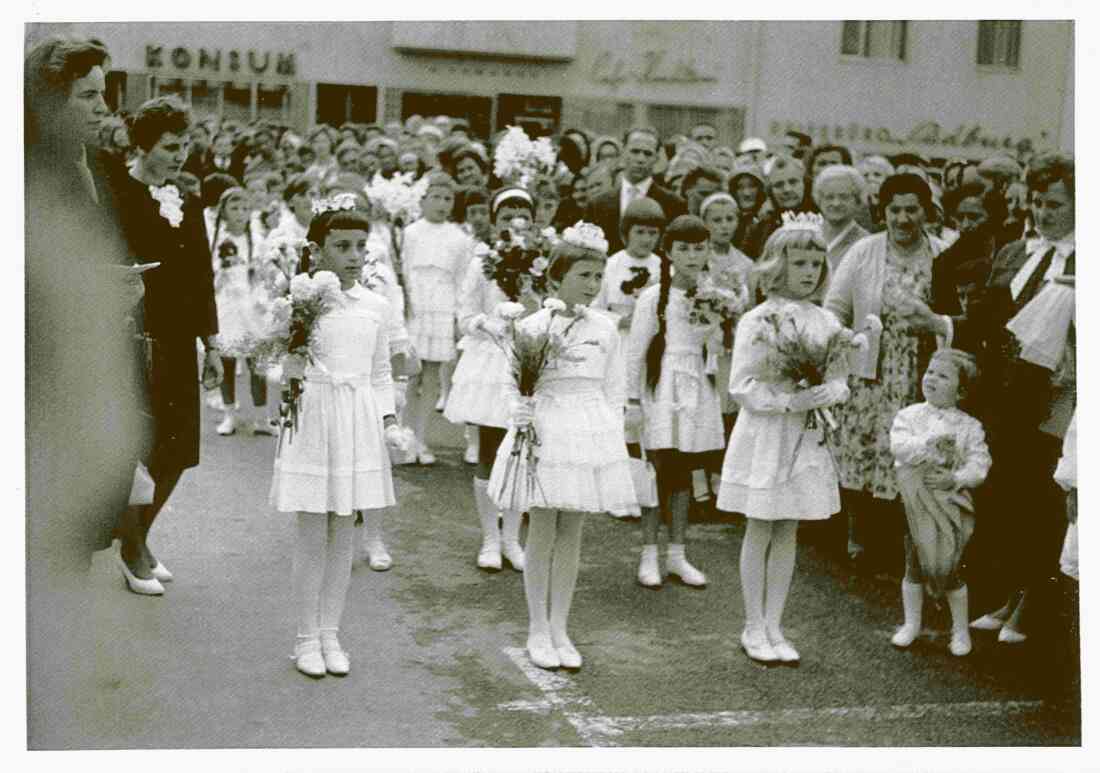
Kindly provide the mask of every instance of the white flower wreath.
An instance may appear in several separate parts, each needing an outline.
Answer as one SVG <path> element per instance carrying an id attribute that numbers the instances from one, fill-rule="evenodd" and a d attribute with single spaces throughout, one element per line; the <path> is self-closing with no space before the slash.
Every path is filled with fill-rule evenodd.
<path id="1" fill-rule="evenodd" d="M 579 220 L 574 226 L 565 229 L 561 236 L 561 241 L 571 245 L 597 251 L 606 254 L 609 247 L 609 244 L 602 229 L 596 225 Z"/>

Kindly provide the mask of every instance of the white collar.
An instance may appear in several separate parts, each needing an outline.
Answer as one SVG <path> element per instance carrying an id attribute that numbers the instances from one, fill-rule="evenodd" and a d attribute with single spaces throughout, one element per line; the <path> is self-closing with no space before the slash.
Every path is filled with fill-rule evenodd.
<path id="1" fill-rule="evenodd" d="M 352 286 L 343 292 L 351 298 L 358 299 L 362 297 L 366 291 L 364 287 L 357 281 Z"/>
<path id="2" fill-rule="evenodd" d="M 1052 247 L 1056 249 L 1060 255 L 1067 255 L 1074 251 L 1075 247 L 1075 232 L 1071 231 L 1067 235 L 1056 241 L 1052 241 L 1041 234 L 1037 237 L 1027 240 L 1026 247 L 1026 252 L 1030 255 L 1040 251 L 1045 253 Z"/>
<path id="3" fill-rule="evenodd" d="M 643 196 L 648 194 L 648 191 L 653 181 L 653 177 L 651 176 L 646 178 L 640 182 L 635 184 L 628 181 L 625 175 L 622 179 L 622 187 L 624 191 L 632 188 L 640 192 Z"/>
<path id="4" fill-rule="evenodd" d="M 655 253 L 651 253 L 645 257 L 641 258 L 637 258 L 624 250 L 624 255 L 628 262 L 634 264 L 638 265 L 650 262 L 655 257 Z"/>

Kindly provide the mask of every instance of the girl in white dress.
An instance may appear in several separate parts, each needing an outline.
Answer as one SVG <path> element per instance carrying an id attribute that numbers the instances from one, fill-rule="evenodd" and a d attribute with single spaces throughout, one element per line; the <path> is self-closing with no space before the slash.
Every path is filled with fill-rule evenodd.
<path id="1" fill-rule="evenodd" d="M 841 329 L 839 321 L 810 300 L 827 279 L 825 245 L 816 226 L 788 224 L 776 231 L 767 241 L 757 270 L 757 283 L 768 299 L 741 318 L 736 331 L 729 391 L 740 407 L 722 469 L 718 509 L 747 515 L 746 532 L 741 547 L 740 572 L 746 620 L 740 643 L 750 658 L 763 662 L 798 663 L 800 656 L 783 635 L 781 621 L 795 565 L 797 525 L 800 520 L 826 519 L 840 510 L 837 476 L 828 448 L 822 444 L 822 428 L 808 428 L 807 412 L 847 400 L 846 365 L 827 375 L 825 384 L 800 390 L 775 375 L 770 360 L 774 355 L 768 315 L 793 319 L 802 332 L 822 345 Z"/>
<path id="2" fill-rule="evenodd" d="M 971 650 L 968 610 L 968 588 L 959 573 L 959 561 L 975 526 L 972 490 L 985 480 L 992 462 L 981 423 L 956 406 L 978 373 L 973 356 L 958 350 L 944 349 L 935 352 L 922 379 L 922 391 L 926 401 L 903 408 L 896 414 L 890 430 L 890 447 L 895 459 L 899 487 L 906 510 L 908 530 L 905 538 L 906 570 L 901 586 L 905 623 L 891 639 L 895 647 L 906 648 L 920 635 L 923 600 L 926 585 L 936 597 L 946 598 L 953 623 L 949 651 L 956 656 L 966 656 Z"/>
<path id="3" fill-rule="evenodd" d="M 428 415 L 442 394 L 441 367 L 456 357 L 456 316 L 459 287 L 472 255 L 472 241 L 458 225 L 447 220 L 453 211 L 455 184 L 448 174 L 432 172 L 422 203 L 422 218 L 405 228 L 402 252 L 402 267 L 409 300 L 409 331 L 412 344 L 422 363 L 422 372 L 410 384 L 407 413 L 416 441 L 416 462 L 426 465 L 434 464 L 436 458 L 425 442 Z"/>
<path id="4" fill-rule="evenodd" d="M 310 226 L 308 252 L 321 268 L 337 274 L 344 292 L 340 306 L 321 316 L 315 327 L 314 362 L 306 364 L 288 356 L 282 366 L 285 379 L 301 373 L 305 381 L 297 427 L 292 438 L 284 438 L 275 464 L 270 501 L 279 512 L 297 512 L 292 585 L 298 623 L 298 638 L 294 654 L 298 670 L 313 677 L 348 674 L 351 664 L 337 637 L 350 577 L 353 554 L 354 511 L 382 508 L 396 504 L 387 447 L 401 445 L 397 430 L 386 323 L 374 298 L 359 283 L 365 256 L 369 223 L 363 214 L 354 210 L 334 210 L 317 215 Z"/>
<path id="5" fill-rule="evenodd" d="M 584 513 L 638 511 L 623 433 L 623 407 L 625 396 L 625 370 L 616 323 L 601 313 L 583 308 L 598 295 L 606 254 L 606 242 L 597 226 L 581 224 L 564 232 L 562 241 L 553 248 L 548 275 L 555 298 L 543 309 L 522 320 L 520 327 L 533 333 L 547 331 L 566 335 L 565 343 L 578 361 L 561 361 L 541 376 L 534 400 L 521 400 L 513 387 L 512 421 L 515 426 L 534 424 L 539 440 L 537 473 L 539 484 L 530 514 L 524 582 L 529 614 L 528 653 L 533 663 L 543 668 L 580 668 L 583 659 L 569 639 L 567 624 L 579 567 L 581 530 Z M 497 490 L 507 469 L 516 431 L 512 427 L 499 448 L 490 481 L 490 490 Z M 552 307 L 556 302 L 562 311 L 555 313 Z"/>
<path id="6" fill-rule="evenodd" d="M 458 324 L 463 336 L 458 345 L 461 355 L 454 372 L 453 383 L 444 414 L 450 422 L 476 425 L 478 433 L 478 464 L 473 482 L 474 497 L 482 532 L 481 546 L 477 556 L 477 567 L 487 571 L 500 571 L 504 557 L 517 572 L 524 570 L 525 556 L 519 540 L 522 513 L 508 507 L 502 511 L 489 499 L 488 486 L 491 471 L 510 419 L 510 401 L 514 386 L 507 355 L 493 339 L 504 334 L 504 323 L 496 314 L 497 308 L 506 301 L 521 301 L 521 297 L 511 298 L 491 279 L 484 274 L 483 258 L 475 256 L 469 264 L 459 291 Z M 523 217 L 530 221 L 532 214 L 532 199 L 524 189 L 508 187 L 493 197 L 491 209 L 493 224 L 498 232 L 509 227 L 515 217 Z M 530 312 L 538 309 L 538 298 L 522 298 Z"/>
<path id="7" fill-rule="evenodd" d="M 264 286 L 265 261 L 261 260 L 261 239 L 249 222 L 249 195 L 243 188 L 235 187 L 223 192 L 219 200 L 210 235 L 210 247 L 213 258 L 220 341 L 229 346 L 262 333 L 263 320 L 270 298 Z M 223 406 L 223 418 L 216 430 L 220 436 L 235 434 L 239 413 L 236 390 L 237 357 L 223 357 L 224 379 L 221 386 Z M 257 370 L 255 361 L 248 359 L 246 363 L 253 406 L 249 420 L 253 433 L 274 434 L 266 416 L 267 392 L 266 376 Z"/>
<path id="8" fill-rule="evenodd" d="M 661 510 L 670 516 L 667 571 L 691 587 L 704 587 L 707 577 L 686 560 L 685 543 L 693 470 L 706 468 L 707 454 L 725 447 L 720 404 L 713 373 L 707 373 L 707 345 L 719 331 L 717 320 L 692 320 L 692 305 L 689 294 L 709 260 L 709 233 L 700 218 L 684 214 L 671 222 L 663 238 L 667 259 L 662 263 L 660 283 L 643 291 L 635 307 L 627 357 L 628 427 L 642 426 L 641 440 L 656 470 L 660 510 L 647 508 L 642 513 L 643 546 L 637 581 L 646 588 L 661 587 L 657 540 Z"/>

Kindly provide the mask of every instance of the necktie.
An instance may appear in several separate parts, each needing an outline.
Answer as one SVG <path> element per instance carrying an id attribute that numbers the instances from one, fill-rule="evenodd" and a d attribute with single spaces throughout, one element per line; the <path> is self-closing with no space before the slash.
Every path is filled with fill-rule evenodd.
<path id="1" fill-rule="evenodd" d="M 1044 256 L 1035 271 L 1033 271 L 1024 287 L 1015 301 L 1017 309 L 1022 309 L 1036 294 L 1044 281 L 1044 277 L 1051 265 L 1056 252 L 1056 248 L 1052 246 Z"/>

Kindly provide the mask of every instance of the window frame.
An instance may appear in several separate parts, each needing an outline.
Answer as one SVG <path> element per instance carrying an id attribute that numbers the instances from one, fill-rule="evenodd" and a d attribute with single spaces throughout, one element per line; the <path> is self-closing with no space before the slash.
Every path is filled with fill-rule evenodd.
<path id="1" fill-rule="evenodd" d="M 1004 73 L 1014 73 L 1022 71 L 1023 46 L 1023 20 L 1002 19 L 976 20 L 974 44 L 975 48 L 974 59 L 977 69 L 981 72 Z M 983 24 L 994 24 L 998 25 L 1005 22 L 1011 22 L 1016 24 L 1017 37 L 1016 42 L 1016 64 L 1010 64 L 994 62 L 986 63 L 981 62 L 981 40 Z M 998 28 L 994 27 L 994 35 L 993 48 L 996 49 L 996 32 Z"/>
<path id="2" fill-rule="evenodd" d="M 841 62 L 856 62 L 879 65 L 904 65 L 909 63 L 910 57 L 910 35 L 909 20 L 853 19 L 855 20 L 841 20 L 839 24 L 839 57 Z M 870 22 L 879 22 L 902 25 L 902 29 L 899 55 L 879 56 L 872 56 L 865 52 L 869 51 Z M 844 51 L 845 35 L 845 26 L 849 23 L 859 24 L 860 42 L 860 53 L 848 53 Z"/>

